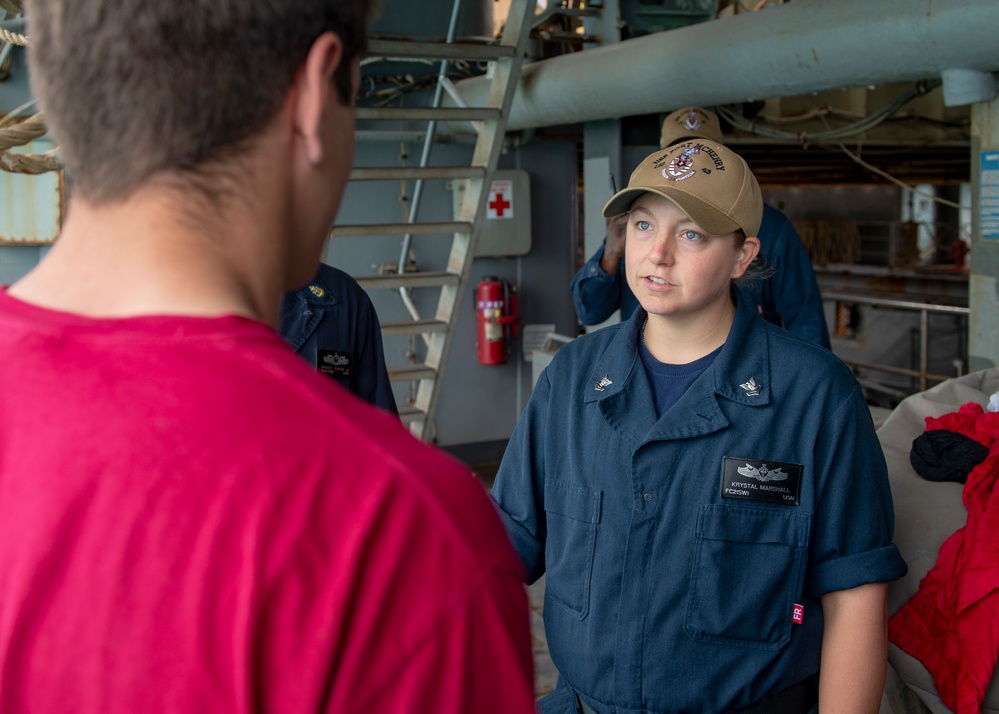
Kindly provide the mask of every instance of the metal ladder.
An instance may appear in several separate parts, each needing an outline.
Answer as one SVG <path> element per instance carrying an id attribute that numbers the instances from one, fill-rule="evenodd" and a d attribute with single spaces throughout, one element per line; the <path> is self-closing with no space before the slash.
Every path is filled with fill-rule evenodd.
<path id="1" fill-rule="evenodd" d="M 424 156 L 420 166 L 373 167 L 355 166 L 350 173 L 350 181 L 416 181 L 412 209 L 408 222 L 334 226 L 330 238 L 404 235 L 402 254 L 395 273 L 353 276 L 366 291 L 386 289 L 398 290 L 409 309 L 411 320 L 382 323 L 382 336 L 421 335 L 427 357 L 419 364 L 387 365 L 391 381 L 416 382 L 415 397 L 410 404 L 400 404 L 400 416 L 412 434 L 426 441 L 432 440 L 434 416 L 444 372 L 457 323 L 457 309 L 466 288 L 478 235 L 486 214 L 488 190 L 500 156 L 510 108 L 525 52 L 536 0 L 510 0 L 508 13 L 498 44 L 454 43 L 454 31 L 460 0 L 456 0 L 446 43 L 370 39 L 368 55 L 374 57 L 441 61 L 432 107 L 357 107 L 356 114 L 359 135 L 369 123 L 384 127 L 387 121 L 411 127 L 413 122 L 426 122 Z M 485 107 L 440 106 L 442 91 L 446 88 L 445 63 L 460 60 L 490 62 L 492 77 Z M 427 158 L 438 122 L 471 122 L 477 136 L 469 166 L 426 166 Z M 453 222 L 416 222 L 415 218 L 424 181 L 439 180 L 465 183 Z M 445 269 L 431 272 L 406 272 L 406 258 L 411 237 L 437 234 L 453 236 Z M 409 297 L 412 289 L 440 289 L 435 316 L 426 319 L 418 314 Z"/>

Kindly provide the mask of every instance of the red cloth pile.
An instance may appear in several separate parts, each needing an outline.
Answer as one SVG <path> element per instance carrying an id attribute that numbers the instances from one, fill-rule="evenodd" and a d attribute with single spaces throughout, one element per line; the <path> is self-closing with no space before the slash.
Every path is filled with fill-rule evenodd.
<path id="1" fill-rule="evenodd" d="M 926 417 L 926 429 L 944 429 L 970 437 L 989 448 L 989 455 L 970 471 L 961 497 L 968 512 L 967 524 L 949 537 L 941 547 L 936 563 L 920 583 L 918 591 L 889 621 L 889 640 L 920 661 L 930 673 L 944 703 L 959 714 L 979 713 L 999 655 L 999 490 L 995 489 L 999 474 L 999 412 L 985 412 L 978 403 L 963 404 L 958 411 L 937 418 Z"/>

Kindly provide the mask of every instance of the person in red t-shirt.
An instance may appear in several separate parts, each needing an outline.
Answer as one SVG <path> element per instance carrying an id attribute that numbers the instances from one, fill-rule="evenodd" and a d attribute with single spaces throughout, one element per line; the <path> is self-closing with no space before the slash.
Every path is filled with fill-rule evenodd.
<path id="1" fill-rule="evenodd" d="M 534 712 L 529 620 L 522 568 L 481 485 L 465 467 L 410 437 L 398 419 L 360 400 L 295 356 L 275 330 L 281 293 L 311 279 L 348 176 L 353 154 L 354 97 L 365 41 L 368 0 L 169 0 L 33 0 L 29 5 L 31 83 L 66 166 L 73 194 L 60 237 L 37 268 L 0 293 L 0 645 L 0 712 L 66 712 L 358 712 Z"/>

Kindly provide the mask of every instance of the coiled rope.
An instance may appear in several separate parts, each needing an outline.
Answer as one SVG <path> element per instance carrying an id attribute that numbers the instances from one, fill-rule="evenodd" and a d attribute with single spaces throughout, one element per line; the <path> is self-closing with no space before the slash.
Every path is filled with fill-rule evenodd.
<path id="1" fill-rule="evenodd" d="M 41 115 L 36 115 L 20 123 L 0 128 L 0 170 L 15 173 L 38 174 L 62 169 L 55 150 L 48 151 L 40 154 L 22 154 L 9 151 L 11 148 L 24 145 L 44 135 L 47 130 Z M 28 42 L 27 36 L 0 27 L 0 40 L 17 46 L 26 46 Z M 22 3 L 18 0 L 0 0 L 0 10 L 16 14 L 23 13 Z"/>
<path id="2" fill-rule="evenodd" d="M 12 173 L 35 175 L 60 170 L 62 166 L 54 149 L 40 154 L 22 154 L 11 152 L 0 153 L 0 169 Z"/>
<path id="3" fill-rule="evenodd" d="M 44 135 L 47 130 L 41 115 L 35 115 L 25 121 L 0 129 L 0 170 L 15 173 L 38 174 L 62 169 L 55 149 L 39 154 L 24 154 L 7 151 L 11 148 L 24 145 Z M 24 35 L 0 27 L 0 41 L 19 46 L 27 46 L 28 38 Z M 18 0 L 0 0 L 0 9 L 10 13 L 19 14 L 23 13 L 22 3 Z"/>
<path id="4" fill-rule="evenodd" d="M 35 175 L 62 169 L 55 149 L 38 154 L 26 154 L 11 152 L 11 148 L 24 145 L 46 134 L 47 130 L 42 114 L 36 114 L 25 121 L 0 129 L 0 169 L 9 172 Z"/>
<path id="5" fill-rule="evenodd" d="M 13 32 L 2 27 L 0 27 L 0 40 L 15 45 L 22 46 L 26 46 L 28 42 L 27 36 L 22 34 Z"/>

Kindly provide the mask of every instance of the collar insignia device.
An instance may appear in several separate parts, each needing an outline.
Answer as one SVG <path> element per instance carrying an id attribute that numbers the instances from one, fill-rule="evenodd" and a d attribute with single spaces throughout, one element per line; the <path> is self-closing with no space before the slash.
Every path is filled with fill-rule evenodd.
<path id="1" fill-rule="evenodd" d="M 748 396 L 759 396 L 759 395 L 763 386 L 757 383 L 754 377 L 752 377 L 746 382 L 739 385 L 743 390 L 745 390 Z"/>

